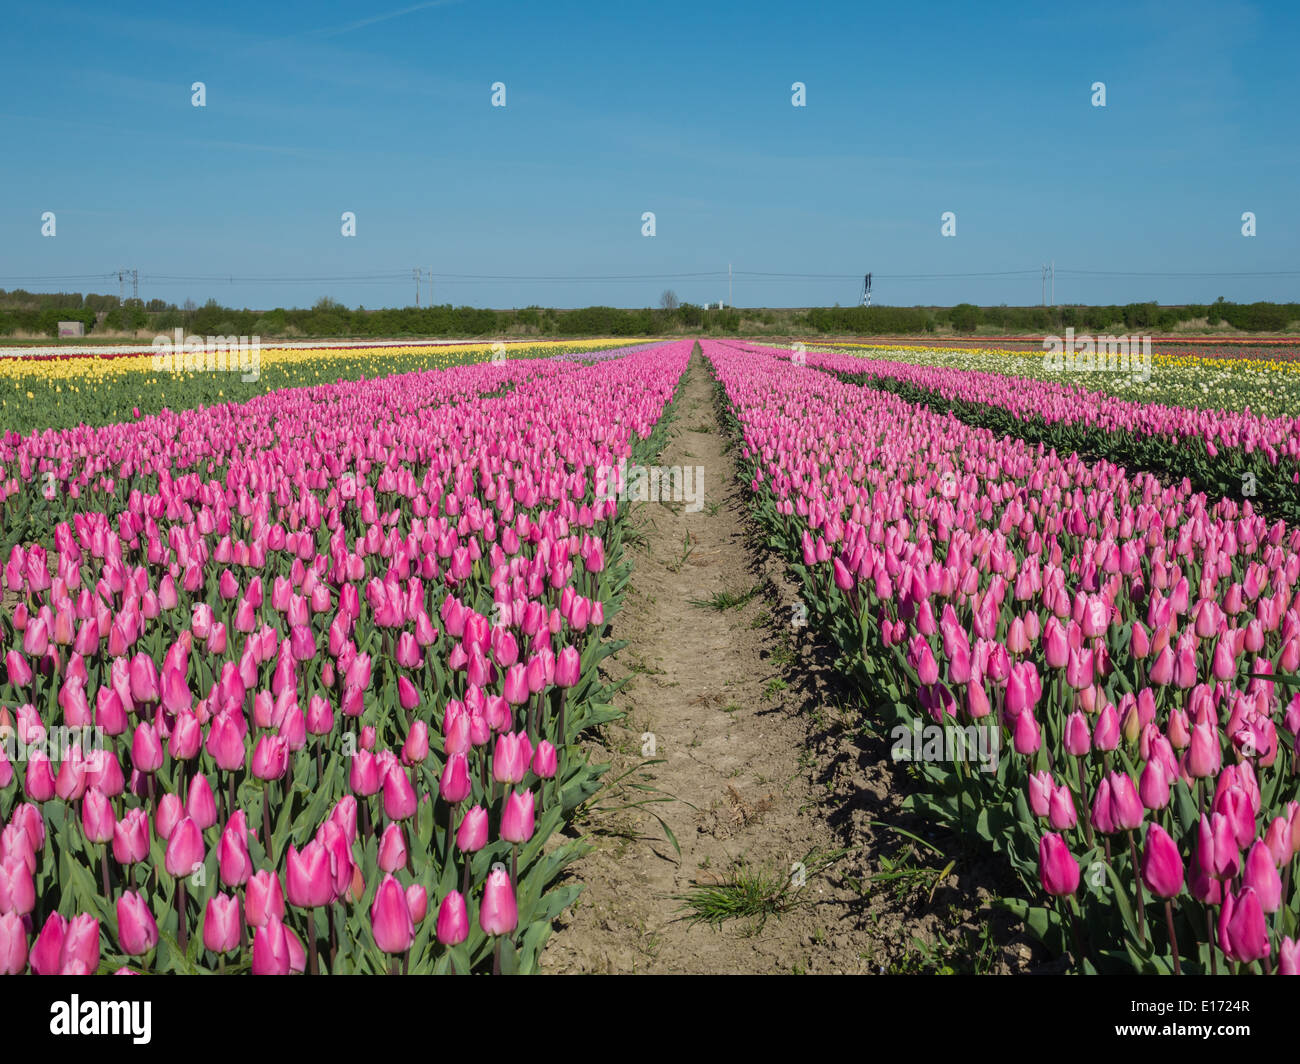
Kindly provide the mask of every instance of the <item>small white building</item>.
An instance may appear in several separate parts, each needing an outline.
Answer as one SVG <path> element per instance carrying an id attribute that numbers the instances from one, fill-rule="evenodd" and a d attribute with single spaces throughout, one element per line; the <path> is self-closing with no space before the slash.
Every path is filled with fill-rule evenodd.
<path id="1" fill-rule="evenodd" d="M 84 323 L 77 321 L 62 321 L 58 323 L 58 335 L 60 338 L 65 337 L 84 337 L 85 333 Z"/>

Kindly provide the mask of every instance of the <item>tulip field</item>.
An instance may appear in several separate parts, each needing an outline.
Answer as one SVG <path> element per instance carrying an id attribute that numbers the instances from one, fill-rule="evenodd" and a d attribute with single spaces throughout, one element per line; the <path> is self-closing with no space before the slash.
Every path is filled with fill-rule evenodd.
<path id="1" fill-rule="evenodd" d="M 1203 401 L 1236 363 L 1156 365 L 1157 390 L 1131 394 L 1094 380 L 1050 380 L 1018 356 L 859 347 L 801 353 L 738 339 L 624 344 L 618 341 L 526 344 L 488 360 L 489 345 L 268 351 L 261 381 L 151 371 L 147 358 L 0 359 L 0 973 L 446 974 L 535 972 L 554 923 L 580 894 L 562 875 L 583 849 L 566 826 L 605 781 L 584 740 L 621 711 L 601 663 L 623 648 L 610 634 L 631 576 L 627 501 L 603 490 L 607 471 L 658 456 L 688 363 L 712 380 L 723 428 L 735 442 L 745 504 L 796 580 L 813 629 L 833 646 L 865 714 L 886 725 L 949 724 L 985 736 L 995 760 L 919 759 L 908 809 L 997 853 L 1023 890 L 999 903 L 1077 973 L 1297 973 L 1300 969 L 1300 686 L 1300 419 L 1293 363 L 1251 363 L 1232 401 Z"/>

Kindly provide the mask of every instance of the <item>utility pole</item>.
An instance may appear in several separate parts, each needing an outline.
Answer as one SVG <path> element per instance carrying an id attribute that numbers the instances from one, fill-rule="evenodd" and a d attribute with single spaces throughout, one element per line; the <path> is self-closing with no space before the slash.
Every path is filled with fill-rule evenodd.
<path id="1" fill-rule="evenodd" d="M 732 264 L 728 263 L 728 307 L 733 309 L 734 305 L 732 301 Z"/>
<path id="2" fill-rule="evenodd" d="M 418 267 L 412 271 L 416 286 L 416 294 L 415 305 L 418 310 L 419 307 L 419 297 L 420 271 Z"/>
<path id="3" fill-rule="evenodd" d="M 129 271 L 124 268 L 120 268 L 117 272 L 119 283 L 119 308 L 124 304 L 124 285 L 125 277 Z"/>
<path id="4" fill-rule="evenodd" d="M 132 268 L 133 302 L 138 303 L 139 299 L 138 292 L 138 268 Z"/>
<path id="5" fill-rule="evenodd" d="M 1047 264 L 1041 264 L 1041 305 L 1046 308 L 1047 302 Z"/>
<path id="6" fill-rule="evenodd" d="M 1056 260 L 1052 259 L 1052 264 L 1050 268 L 1052 272 L 1052 306 L 1056 306 Z"/>

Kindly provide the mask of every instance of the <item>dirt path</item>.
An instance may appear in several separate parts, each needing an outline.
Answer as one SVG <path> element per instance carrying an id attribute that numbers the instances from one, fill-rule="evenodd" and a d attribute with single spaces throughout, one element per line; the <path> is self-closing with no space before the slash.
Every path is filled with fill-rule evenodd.
<path id="1" fill-rule="evenodd" d="M 862 729 L 860 713 L 839 709 L 838 679 L 807 631 L 791 624 L 797 597 L 777 557 L 755 540 L 729 444 L 717 416 L 708 365 L 697 352 L 688 368 L 660 465 L 704 468 L 704 508 L 689 513 L 683 504 L 641 503 L 633 515 L 635 573 L 612 634 L 630 644 L 612 660 L 610 678 L 632 677 L 616 699 L 628 716 L 599 735 L 591 756 L 613 762 L 609 785 L 573 827 L 595 847 L 569 871 L 585 888 L 546 946 L 541 970 L 552 972 L 763 973 L 909 971 L 953 965 L 963 970 L 1017 970 L 1031 952 L 1004 929 L 982 944 L 985 861 L 945 853 L 945 839 L 913 841 L 899 831 L 925 832 L 900 811 L 899 768 L 887 762 L 888 744 Z M 724 918 L 719 925 L 689 920 L 707 901 Z M 740 600 L 724 609 L 703 605 L 720 593 Z M 678 854 L 658 816 L 681 847 Z"/>

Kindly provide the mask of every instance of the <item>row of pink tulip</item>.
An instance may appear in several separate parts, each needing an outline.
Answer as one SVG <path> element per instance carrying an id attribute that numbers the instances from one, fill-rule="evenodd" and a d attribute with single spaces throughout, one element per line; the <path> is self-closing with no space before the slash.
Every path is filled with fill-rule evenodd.
<path id="1" fill-rule="evenodd" d="M 961 795 L 986 806 L 978 828 L 1045 892 L 1070 901 L 1060 914 L 1062 935 L 1072 936 L 1078 914 L 1139 970 L 1179 970 L 1184 957 L 1206 971 L 1225 964 L 1297 970 L 1296 890 L 1293 877 L 1300 836 L 1295 737 L 1300 728 L 1300 699 L 1281 684 L 1300 664 L 1300 534 L 1229 498 L 1212 503 L 1184 485 L 1165 486 L 1148 474 L 1044 452 L 818 371 L 793 372 L 786 357 L 706 341 L 704 347 L 736 416 L 763 514 L 792 554 L 818 612 L 848 618 L 861 673 L 936 721 L 993 728 L 1001 743 L 998 773 L 959 773 Z M 1101 965 L 1097 949 L 1070 938 L 1080 964 Z M 952 783 L 952 765 L 921 765 L 924 776 Z M 1167 926 L 1157 931 L 1147 910 L 1162 905 Z M 1097 868 L 1100 878 L 1080 884 L 1080 865 Z"/>
<path id="2" fill-rule="evenodd" d="M 46 469 L 56 472 L 64 517 L 5 558 L 4 654 L 0 798 L 0 971 L 227 970 L 331 972 L 407 970 L 468 970 L 495 953 L 497 966 L 527 969 L 570 889 L 547 890 L 573 848 L 543 849 L 567 810 L 594 791 L 598 772 L 570 748 L 576 732 L 601 716 L 596 665 L 609 650 L 601 635 L 615 590 L 606 563 L 621 534 L 615 502 L 595 497 L 596 473 L 645 447 L 687 361 L 687 344 L 638 350 L 598 366 L 520 361 L 269 394 L 248 404 L 26 438 L 13 451 L 20 493 L 39 490 Z M 69 729 L 91 729 L 96 745 L 58 747 Z"/>
<path id="3" fill-rule="evenodd" d="M 906 382 L 948 399 L 1003 408 L 1020 420 L 1040 420 L 1048 424 L 1080 424 L 1115 433 L 1166 438 L 1175 441 L 1204 441 L 1211 458 L 1221 451 L 1264 454 L 1272 466 L 1282 468 L 1293 483 L 1300 483 L 1300 416 L 1269 418 L 1246 411 L 1138 402 L 1076 384 L 1040 380 L 975 370 L 933 366 L 829 352 L 808 352 L 799 356 L 808 367 L 848 374 L 860 374 Z M 744 349 L 786 359 L 796 357 L 788 350 L 745 343 Z"/>

